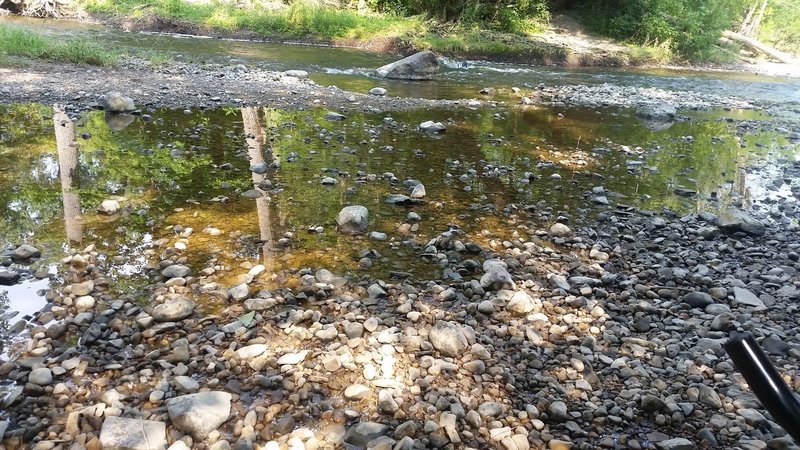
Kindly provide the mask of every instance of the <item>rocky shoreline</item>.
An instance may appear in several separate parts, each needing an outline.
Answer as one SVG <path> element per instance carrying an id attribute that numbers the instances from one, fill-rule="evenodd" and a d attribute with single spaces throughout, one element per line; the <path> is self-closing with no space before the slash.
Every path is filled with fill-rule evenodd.
<path id="1" fill-rule="evenodd" d="M 160 259 L 147 270 L 153 281 L 147 302 L 140 304 L 109 296 L 108 269 L 114 261 L 90 248 L 62 259 L 60 273 L 66 283 L 49 294 L 50 302 L 29 327 L 30 338 L 19 358 L 0 364 L 0 374 L 16 386 L 3 401 L 7 419 L 4 446 L 9 449 L 149 448 L 280 449 L 370 448 L 375 449 L 469 448 L 534 449 L 655 448 L 667 450 L 703 448 L 754 449 L 796 448 L 746 388 L 721 346 L 730 330 L 752 331 L 795 390 L 800 389 L 800 336 L 796 327 L 800 241 L 796 204 L 786 203 L 782 220 L 758 220 L 735 209 L 720 216 L 659 214 L 617 205 L 600 214 L 597 226 L 570 229 L 568 216 L 530 210 L 508 215 L 507 225 L 517 230 L 512 241 L 491 240 L 482 247 L 453 230 L 417 247 L 419 253 L 464 276 L 462 283 L 427 280 L 369 280 L 312 268 L 292 272 L 298 286 L 252 292 L 248 285 L 264 274 L 264 266 L 251 265 L 233 269 L 243 284 L 229 287 L 218 282 L 227 272 L 222 266 L 189 267 L 186 255 L 170 247 L 154 248 Z M 3 257 L 21 263 L 39 256 L 32 246 L 7 251 Z M 199 300 L 211 292 L 224 303 L 215 309 Z M 785 177 L 800 174 L 800 163 L 787 167 Z"/>
<path id="2" fill-rule="evenodd" d="M 277 72 L 241 64 L 201 64 L 174 62 L 155 67 L 149 62 L 135 57 L 126 57 L 118 68 L 102 68 L 42 62 L 32 62 L 24 67 L 0 68 L 0 104 L 21 103 L 62 104 L 72 111 L 101 108 L 103 95 L 110 91 L 124 92 L 135 100 L 139 108 L 216 108 L 228 106 L 267 106 L 277 108 L 301 109 L 319 107 L 345 111 L 384 112 L 432 108 L 450 108 L 507 105 L 605 106 L 633 108 L 666 102 L 679 109 L 769 109 L 771 105 L 730 95 L 617 86 L 609 84 L 596 85 L 538 86 L 525 89 L 514 88 L 511 97 L 495 101 L 478 92 L 475 99 L 449 100 L 393 97 L 391 92 L 378 94 L 348 92 L 337 88 L 317 85 L 302 71 Z"/>

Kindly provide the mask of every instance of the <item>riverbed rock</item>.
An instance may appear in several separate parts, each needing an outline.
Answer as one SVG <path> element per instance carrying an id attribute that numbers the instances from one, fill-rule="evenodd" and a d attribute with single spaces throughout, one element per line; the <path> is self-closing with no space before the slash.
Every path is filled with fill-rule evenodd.
<path id="1" fill-rule="evenodd" d="M 455 357 L 460 357 L 468 347 L 468 341 L 461 327 L 457 323 L 439 320 L 431 329 L 429 335 L 429 339 L 434 348 L 446 356 Z"/>
<path id="2" fill-rule="evenodd" d="M 10 286 L 15 284 L 21 279 L 21 275 L 17 272 L 6 270 L 0 270 L 0 285 Z"/>
<path id="3" fill-rule="evenodd" d="M 751 291 L 743 288 L 738 287 L 734 287 L 733 291 L 734 295 L 734 299 L 735 303 L 748 306 L 760 308 L 765 308 L 765 305 L 763 301 Z"/>
<path id="4" fill-rule="evenodd" d="M 673 438 L 656 443 L 656 447 L 660 450 L 694 450 L 698 448 L 696 445 L 687 439 L 683 438 Z"/>
<path id="5" fill-rule="evenodd" d="M 484 262 L 483 267 L 485 273 L 480 280 L 481 288 L 489 290 L 498 290 L 505 289 L 516 290 L 516 285 L 511 275 L 506 268 L 506 264 L 498 259 L 491 259 Z"/>
<path id="6" fill-rule="evenodd" d="M 169 266 L 162 270 L 162 275 L 167 278 L 185 278 L 191 274 L 191 269 L 184 265 L 179 264 L 175 264 Z"/>
<path id="7" fill-rule="evenodd" d="M 392 63 L 382 66 L 376 70 L 378 75 L 385 78 L 407 80 L 432 80 L 438 71 L 439 67 L 439 63 L 437 55 L 430 51 L 422 51 Z"/>
<path id="8" fill-rule="evenodd" d="M 166 424 L 162 422 L 132 418 L 127 418 L 112 416 L 107 416 L 103 422 L 100 434 L 100 443 L 103 450 L 166 450 L 168 446 L 166 435 Z"/>
<path id="9" fill-rule="evenodd" d="M 418 129 L 423 132 L 435 134 L 436 133 L 442 133 L 446 131 L 446 126 L 440 122 L 436 122 L 430 120 L 423 122 L 419 125 Z"/>
<path id="10" fill-rule="evenodd" d="M 195 311 L 196 303 L 185 297 L 179 296 L 168 300 L 164 303 L 157 305 L 153 310 L 152 316 L 155 321 L 160 322 L 170 322 L 180 320 L 190 316 Z"/>
<path id="11" fill-rule="evenodd" d="M 101 205 L 96 209 L 99 213 L 107 215 L 113 215 L 119 212 L 120 208 L 120 204 L 118 200 L 112 199 L 106 199 L 101 202 Z"/>
<path id="12" fill-rule="evenodd" d="M 12 260 L 19 262 L 26 262 L 32 259 L 41 257 L 41 251 L 37 248 L 31 245 L 27 244 L 22 244 L 15 249 L 12 254 Z"/>
<path id="13" fill-rule="evenodd" d="M 52 371 L 47 367 L 41 368 L 33 369 L 28 376 L 28 382 L 37 385 L 41 386 L 45 386 L 50 385 L 53 381 L 53 375 Z"/>
<path id="14" fill-rule="evenodd" d="M 505 308 L 512 313 L 518 315 L 524 315 L 536 310 L 537 304 L 530 294 L 524 291 L 516 291 Z"/>
<path id="15" fill-rule="evenodd" d="M 383 96 L 387 95 L 387 90 L 384 88 L 380 87 L 377 87 L 370 89 L 369 93 L 372 95 L 377 96 Z"/>
<path id="16" fill-rule="evenodd" d="M 572 231 L 566 224 L 560 223 L 554 223 L 549 230 L 550 235 L 556 237 L 568 237 L 572 235 Z"/>
<path id="17" fill-rule="evenodd" d="M 636 115 L 645 119 L 653 120 L 668 121 L 674 119 L 676 114 L 676 108 L 671 104 L 664 102 L 660 102 L 656 103 L 652 103 L 640 106 L 636 111 Z"/>
<path id="18" fill-rule="evenodd" d="M 368 226 L 368 221 L 369 213 L 366 207 L 359 205 L 345 206 L 337 215 L 336 222 L 339 230 L 343 233 L 353 235 L 366 233 Z"/>
<path id="19" fill-rule="evenodd" d="M 691 292 L 683 296 L 683 302 L 684 302 L 695 308 L 704 308 L 714 302 L 713 298 L 708 294 L 703 292 Z"/>
<path id="20" fill-rule="evenodd" d="M 348 429 L 344 439 L 346 443 L 361 449 L 366 448 L 368 443 L 371 441 L 387 434 L 389 427 L 386 425 L 374 422 L 359 422 Z"/>
<path id="21" fill-rule="evenodd" d="M 117 91 L 112 91 L 105 95 L 103 106 L 106 111 L 113 112 L 127 112 L 136 110 L 133 99 L 124 95 Z"/>
<path id="22" fill-rule="evenodd" d="M 766 230 L 765 225 L 760 221 L 745 211 L 735 208 L 728 208 L 721 212 L 718 218 L 718 226 L 725 231 L 731 233 L 740 231 L 753 236 L 763 236 Z"/>
<path id="23" fill-rule="evenodd" d="M 411 198 L 420 199 L 424 198 L 426 195 L 426 191 L 425 186 L 421 183 L 417 183 L 412 189 L 410 196 Z"/>
<path id="24" fill-rule="evenodd" d="M 203 440 L 213 431 L 229 419 L 231 408 L 231 394 L 219 391 L 210 391 L 176 397 L 167 401 L 167 407 L 170 420 L 175 427 L 199 440 Z"/>

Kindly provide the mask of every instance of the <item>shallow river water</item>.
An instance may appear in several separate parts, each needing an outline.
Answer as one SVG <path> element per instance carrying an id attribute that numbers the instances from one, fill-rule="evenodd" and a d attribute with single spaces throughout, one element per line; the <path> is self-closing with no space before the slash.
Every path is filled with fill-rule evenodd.
<path id="1" fill-rule="evenodd" d="M 150 281 L 142 272 L 165 247 L 186 253 L 199 266 L 213 259 L 231 268 L 262 263 L 276 275 L 263 283 L 281 284 L 281 269 L 319 267 L 371 277 L 409 276 L 420 280 L 453 277 L 412 247 L 456 226 L 482 245 L 499 245 L 514 233 L 515 211 L 535 209 L 553 221 L 560 216 L 572 226 L 590 226 L 599 214 L 612 208 L 670 209 L 682 213 L 713 209 L 733 203 L 779 216 L 778 200 L 793 199 L 800 182 L 782 177 L 781 166 L 798 158 L 798 147 L 782 133 L 757 125 L 768 120 L 766 114 L 750 111 L 691 112 L 668 128 L 655 131 L 639 121 L 631 110 L 540 107 L 420 111 L 384 115 L 350 114 L 343 122 L 326 119 L 327 110 L 285 111 L 262 108 L 227 108 L 207 110 L 151 110 L 140 116 L 107 116 L 101 111 L 86 113 L 73 123 L 51 105 L 0 105 L 0 244 L 4 250 L 0 263 L 24 274 L 21 283 L 0 289 L 0 318 L 6 330 L 45 305 L 53 263 L 72 250 L 92 246 L 115 261 L 113 295 L 136 297 Z M 483 85 L 610 84 L 717 92 L 735 89 L 749 98 L 792 105 L 800 101 L 796 81 L 747 75 L 608 70 L 565 70 L 447 60 L 443 75 L 434 83 L 378 82 L 368 71 L 392 58 L 358 51 L 116 32 L 101 27 L 28 21 L 23 24 L 54 34 L 100 38 L 120 47 L 170 52 L 179 59 L 209 62 L 241 61 L 276 70 L 306 69 L 317 82 L 362 91 L 376 85 L 389 86 L 394 94 L 435 98 L 472 97 Z M 334 220 L 340 208 L 357 203 L 369 208 L 371 237 L 351 238 L 336 232 Z M 24 241 L 42 248 L 45 257 L 31 266 L 11 263 L 10 250 Z M 416 205 L 393 205 L 385 201 L 391 194 L 410 194 L 411 179 L 423 183 L 427 196 Z M 419 132 L 416 126 L 427 119 L 446 123 L 447 133 L 432 135 Z M 103 200 L 117 200 L 122 210 L 112 215 L 97 212 Z M 250 165 L 262 162 L 270 167 L 263 175 L 250 172 Z M 75 143 L 55 135 L 66 126 L 76 137 Z M 367 268 L 358 264 L 366 254 L 374 264 Z"/>

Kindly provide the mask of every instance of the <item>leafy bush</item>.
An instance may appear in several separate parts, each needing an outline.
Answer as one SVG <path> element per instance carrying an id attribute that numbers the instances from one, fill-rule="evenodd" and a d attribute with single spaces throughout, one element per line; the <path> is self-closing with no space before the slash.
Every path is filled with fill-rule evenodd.
<path id="1" fill-rule="evenodd" d="M 583 20 L 590 28 L 609 36 L 642 44 L 660 46 L 667 45 L 675 52 L 690 58 L 702 59 L 713 51 L 722 31 L 740 19 L 745 8 L 746 0 L 603 0 L 597 1 L 583 0 L 578 2 L 582 11 Z"/>

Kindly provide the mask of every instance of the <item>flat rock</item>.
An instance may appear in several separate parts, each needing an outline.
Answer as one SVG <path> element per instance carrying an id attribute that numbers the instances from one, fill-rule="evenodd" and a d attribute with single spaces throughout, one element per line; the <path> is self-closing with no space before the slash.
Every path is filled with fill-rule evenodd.
<path id="1" fill-rule="evenodd" d="M 762 300 L 751 291 L 750 290 L 738 287 L 734 287 L 733 290 L 735 303 L 743 305 L 761 308 L 766 307 Z"/>
<path id="2" fill-rule="evenodd" d="M 193 313 L 196 306 L 195 302 L 185 297 L 180 296 L 168 300 L 164 303 L 157 305 L 153 310 L 152 316 L 155 321 L 160 322 L 169 322 L 183 319 L 190 316 Z"/>
<path id="3" fill-rule="evenodd" d="M 166 434 L 166 424 L 161 422 L 112 416 L 107 416 L 103 423 L 100 434 L 100 442 L 103 450 L 166 450 L 168 446 Z"/>
<path id="4" fill-rule="evenodd" d="M 231 407 L 231 394 L 219 391 L 211 391 L 185 395 L 173 398 L 166 402 L 170 420 L 175 427 L 199 440 L 205 439 L 209 434 L 229 419 Z"/>
<path id="5" fill-rule="evenodd" d="M 80 283 L 73 283 L 70 288 L 71 293 L 76 296 L 82 296 L 89 295 L 94 289 L 94 282 L 91 280 Z"/>
<path id="6" fill-rule="evenodd" d="M 309 352 L 308 350 L 304 350 L 299 352 L 289 353 L 282 355 L 277 361 L 277 365 L 292 365 L 297 364 L 301 362 L 305 359 Z"/>
<path id="7" fill-rule="evenodd" d="M 174 264 L 169 266 L 162 270 L 162 275 L 167 278 L 185 278 L 191 274 L 191 270 L 188 266 L 178 264 Z"/>
<path id="8" fill-rule="evenodd" d="M 366 448 L 367 444 L 371 441 L 387 434 L 389 427 L 386 425 L 374 422 L 359 422 L 348 429 L 344 439 L 346 443 L 361 448 Z"/>
<path id="9" fill-rule="evenodd" d="M 660 450 L 695 450 L 699 447 L 697 446 L 687 439 L 683 438 L 673 438 L 656 443 L 656 447 Z"/>
<path id="10" fill-rule="evenodd" d="M 46 368 L 41 368 L 33 369 L 28 376 L 28 382 L 34 384 L 41 386 L 45 386 L 50 385 L 53 381 L 53 375 L 50 369 L 45 367 Z"/>
<path id="11" fill-rule="evenodd" d="M 746 212 L 735 208 L 727 208 L 719 214 L 717 225 L 727 232 L 735 232 L 740 231 L 753 236 L 762 236 L 766 233 L 766 228 L 764 224 Z"/>
<path id="12" fill-rule="evenodd" d="M 691 292 L 683 296 L 683 302 L 688 304 L 693 307 L 698 308 L 704 308 L 709 305 L 714 303 L 713 298 L 709 294 L 701 292 Z"/>

